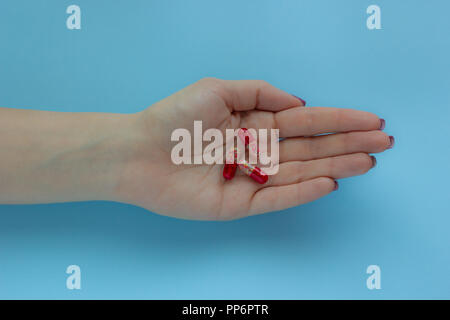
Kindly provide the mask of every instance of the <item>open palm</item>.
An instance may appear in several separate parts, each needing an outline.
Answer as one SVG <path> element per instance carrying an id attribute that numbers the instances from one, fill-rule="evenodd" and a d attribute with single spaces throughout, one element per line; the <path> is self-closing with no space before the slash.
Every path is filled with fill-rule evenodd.
<path id="1" fill-rule="evenodd" d="M 233 219 L 266 212 L 280 210 L 315 200 L 338 188 L 335 180 L 365 173 L 375 165 L 375 159 L 367 154 L 385 151 L 393 145 L 393 139 L 380 130 L 385 122 L 373 114 L 359 110 L 318 107 L 304 107 L 299 99 L 264 82 L 251 80 L 230 81 L 208 78 L 200 81 L 159 102 L 139 114 L 140 138 L 136 139 L 136 148 L 125 169 L 118 190 L 118 200 L 141 206 L 158 213 L 180 218 L 216 220 Z M 260 185 L 241 173 L 232 180 L 227 182 L 222 175 L 223 165 L 175 165 L 171 160 L 171 150 L 174 144 L 169 138 L 175 129 L 184 128 L 190 130 L 193 138 L 193 124 L 195 120 L 202 120 L 203 130 L 214 128 L 221 130 L 242 128 L 267 129 L 277 128 L 284 140 L 280 142 L 280 168 L 278 173 L 270 177 L 266 184 Z"/>

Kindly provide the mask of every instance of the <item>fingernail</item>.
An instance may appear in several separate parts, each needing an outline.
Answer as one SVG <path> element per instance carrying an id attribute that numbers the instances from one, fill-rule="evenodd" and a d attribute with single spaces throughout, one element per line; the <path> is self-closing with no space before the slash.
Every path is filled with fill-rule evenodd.
<path id="1" fill-rule="evenodd" d="M 388 149 L 394 148 L 393 147 L 395 143 L 395 138 L 393 136 L 389 136 L 390 141 L 390 145 L 388 147 Z"/>
<path id="2" fill-rule="evenodd" d="M 334 191 L 338 190 L 339 186 L 338 182 L 336 180 L 334 181 L 335 183 L 335 187 L 334 185 L 333 191 Z"/>
<path id="3" fill-rule="evenodd" d="M 383 130 L 385 127 L 385 120 L 384 119 L 380 119 L 380 125 L 379 130 Z"/>
<path id="4" fill-rule="evenodd" d="M 306 101 L 297 96 L 292 94 L 292 96 L 293 96 L 302 102 L 303 106 L 306 106 Z"/>
<path id="5" fill-rule="evenodd" d="M 374 168 L 377 164 L 377 162 L 376 157 L 372 156 L 371 155 L 372 163 L 372 168 Z"/>

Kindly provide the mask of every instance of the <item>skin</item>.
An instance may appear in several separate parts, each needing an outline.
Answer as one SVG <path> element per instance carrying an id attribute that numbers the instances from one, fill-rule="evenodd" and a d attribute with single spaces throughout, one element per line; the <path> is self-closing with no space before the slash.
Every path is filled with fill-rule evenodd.
<path id="1" fill-rule="evenodd" d="M 380 130 L 382 121 L 377 115 L 359 110 L 318 107 L 305 107 L 299 99 L 262 81 L 247 80 L 233 81 L 208 78 L 200 80 L 137 114 L 67 113 L 0 108 L 0 203 L 12 204 L 102 200 L 130 203 L 160 214 L 186 219 L 215 220 L 230 220 L 296 206 L 318 199 L 335 190 L 335 180 L 363 174 L 373 167 L 374 162 L 369 153 L 382 152 L 393 146 L 389 136 Z M 193 120 L 203 120 L 203 129 L 216 128 L 224 132 L 228 128 L 278 128 L 284 140 L 280 142 L 280 169 L 278 174 L 271 176 L 266 184 L 259 185 L 241 173 L 229 182 L 222 178 L 223 165 L 174 165 L 171 160 L 171 150 L 174 144 L 169 140 L 174 129 L 181 128 L 193 130 Z"/>

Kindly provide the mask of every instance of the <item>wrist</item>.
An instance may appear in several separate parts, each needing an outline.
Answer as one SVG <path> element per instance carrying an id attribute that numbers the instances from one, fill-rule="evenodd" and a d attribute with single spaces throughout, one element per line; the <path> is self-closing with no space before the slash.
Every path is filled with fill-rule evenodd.
<path id="1" fill-rule="evenodd" d="M 65 132 L 63 136 L 53 138 L 54 148 L 47 155 L 41 166 L 42 176 L 44 183 L 50 182 L 48 193 L 54 197 L 50 202 L 109 200 L 116 201 L 116 190 L 125 167 L 135 153 L 137 132 L 136 115 L 130 114 L 86 113 L 74 114 L 69 117 L 60 119 L 59 126 L 65 126 Z"/>
<path id="2" fill-rule="evenodd" d="M 128 115 L 121 120 L 121 132 L 112 134 L 107 145 L 119 155 L 115 159 L 114 169 L 110 169 L 114 176 L 108 178 L 106 184 L 110 187 L 107 189 L 106 200 L 128 203 L 148 207 L 157 200 L 156 197 L 160 193 L 163 183 L 159 178 L 164 171 L 162 164 L 167 161 L 166 157 L 171 155 L 164 149 L 165 139 L 161 139 L 161 134 L 162 129 L 152 107 L 141 112 L 132 115 Z M 145 203 L 141 203 L 143 198 Z"/>
<path id="3" fill-rule="evenodd" d="M 99 130 L 92 139 L 95 142 L 89 142 L 93 147 L 88 152 L 85 157 L 89 166 L 85 173 L 87 177 L 89 189 L 95 200 L 122 201 L 120 194 L 124 177 L 130 164 L 135 160 L 144 136 L 139 124 L 139 119 L 138 114 L 109 114 L 99 121 L 98 125 Z"/>

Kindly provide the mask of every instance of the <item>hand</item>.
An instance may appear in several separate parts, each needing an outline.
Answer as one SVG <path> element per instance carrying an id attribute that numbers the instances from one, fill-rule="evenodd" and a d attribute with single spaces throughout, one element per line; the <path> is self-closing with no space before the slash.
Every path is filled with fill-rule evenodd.
<path id="1" fill-rule="evenodd" d="M 136 126 L 139 138 L 134 140 L 133 150 L 122 171 L 115 190 L 115 200 L 134 204 L 164 215 L 188 219 L 225 220 L 289 208 L 315 200 L 337 189 L 337 179 L 364 174 L 376 164 L 375 158 L 367 154 L 385 151 L 393 145 L 393 139 L 380 130 L 384 125 L 384 121 L 374 114 L 358 110 L 316 107 L 304 107 L 301 101 L 293 96 L 274 87 L 263 81 L 228 81 L 208 78 L 202 80 L 159 102 L 137 115 Z M 203 129 L 216 128 L 223 131 L 228 128 L 279 128 L 280 137 L 287 138 L 280 142 L 280 168 L 278 174 L 271 176 L 266 184 L 260 185 L 243 175 L 237 175 L 232 181 L 226 181 L 222 176 L 223 165 L 175 165 L 171 160 L 171 150 L 174 144 L 170 139 L 173 130 L 180 128 L 193 129 L 194 120 L 202 120 Z"/>

